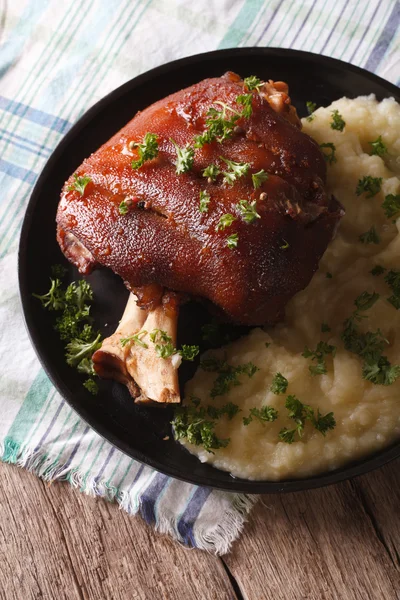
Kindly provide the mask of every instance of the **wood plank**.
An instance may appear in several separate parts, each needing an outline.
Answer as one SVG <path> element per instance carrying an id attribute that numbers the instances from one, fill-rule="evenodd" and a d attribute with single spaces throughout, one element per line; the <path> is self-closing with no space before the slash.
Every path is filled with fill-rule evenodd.
<path id="1" fill-rule="evenodd" d="M 312 600 L 335 600 L 342 597 L 348 600 L 374 600 L 378 599 L 394 600 L 399 598 L 400 574 L 393 558 L 399 550 L 399 496 L 399 461 L 385 467 L 378 473 L 372 473 L 348 482 L 318 490 L 278 496 L 265 496 L 255 510 L 243 537 L 234 547 L 233 553 L 223 558 L 246 600 L 295 600 L 306 598 Z M 385 544 L 391 549 L 389 553 Z"/>
<path id="2" fill-rule="evenodd" d="M 6 600 L 54 599 L 83 600 L 156 600 L 160 599 L 173 600 L 232 600 L 236 596 L 222 563 L 218 558 L 200 551 L 187 549 L 167 537 L 155 533 L 139 518 L 130 517 L 115 504 L 85 496 L 67 485 L 58 483 L 48 486 L 29 473 L 8 465 L 0 464 L 0 598 Z"/>

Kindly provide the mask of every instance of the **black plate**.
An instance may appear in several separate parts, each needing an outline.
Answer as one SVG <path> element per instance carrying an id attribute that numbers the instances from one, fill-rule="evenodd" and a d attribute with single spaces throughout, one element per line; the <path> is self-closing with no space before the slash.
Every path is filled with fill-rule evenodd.
<path id="1" fill-rule="evenodd" d="M 229 69 L 245 76 L 253 74 L 265 79 L 283 80 L 289 83 L 291 97 L 301 116 L 306 113 L 305 102 L 310 100 L 324 106 L 343 96 L 352 97 L 374 93 L 379 100 L 393 95 L 399 102 L 398 89 L 393 85 L 363 70 L 334 59 L 299 51 L 268 48 L 246 48 L 211 52 L 171 62 L 137 77 L 120 87 L 93 106 L 72 128 L 53 153 L 37 182 L 29 202 L 22 229 L 19 252 L 19 276 L 20 290 L 27 327 L 33 344 L 46 372 L 63 397 L 98 433 L 128 455 L 169 475 L 194 483 L 238 492 L 263 493 L 309 489 L 336 482 L 366 472 L 400 456 L 400 442 L 372 456 L 338 470 L 311 478 L 278 482 L 254 482 L 233 478 L 227 473 L 201 463 L 173 440 L 162 441 L 170 432 L 170 409 L 152 409 L 135 406 L 125 387 L 113 382 L 101 382 L 99 396 L 93 397 L 82 386 L 82 377 L 65 364 L 62 345 L 53 329 L 53 316 L 42 309 L 39 302 L 32 297 L 32 293 L 48 289 L 50 266 L 64 261 L 55 238 L 55 216 L 61 188 L 64 182 L 82 161 L 130 120 L 136 112 L 168 94 L 208 77 L 221 75 Z M 93 314 L 104 335 L 113 331 L 121 315 L 127 299 L 127 292 L 120 279 L 109 271 L 97 271 L 88 278 L 94 289 L 96 301 Z M 180 324 L 180 337 L 189 343 L 198 335 L 199 325 L 208 317 L 196 307 L 188 305 Z M 69 280 L 77 279 L 77 270 L 69 266 Z M 182 376 L 186 380 L 191 374 L 187 370 Z"/>

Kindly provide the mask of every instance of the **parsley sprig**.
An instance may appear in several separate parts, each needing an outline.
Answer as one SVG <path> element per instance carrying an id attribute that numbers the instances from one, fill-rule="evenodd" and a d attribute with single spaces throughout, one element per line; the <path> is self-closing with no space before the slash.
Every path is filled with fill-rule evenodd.
<path id="1" fill-rule="evenodd" d="M 393 217 L 397 219 L 400 215 L 400 194 L 390 194 L 385 196 L 384 202 L 382 203 L 382 207 L 384 211 L 387 218 L 393 218 Z"/>
<path id="2" fill-rule="evenodd" d="M 90 309 L 93 298 L 93 292 L 89 283 L 84 280 L 73 282 L 64 288 L 61 279 L 51 279 L 50 291 L 42 295 L 33 294 L 34 297 L 38 298 L 47 310 L 59 312 L 61 314 L 57 318 L 54 326 L 60 337 L 66 344 L 66 361 L 68 365 L 92 377 L 96 375 L 91 358 L 93 354 L 101 345 L 101 335 L 92 329 L 90 314 Z M 84 384 L 91 393 L 97 393 L 97 386 L 94 381 L 90 384 L 88 379 Z M 62 277 L 62 270 L 58 265 L 51 269 Z"/>
<path id="3" fill-rule="evenodd" d="M 67 187 L 68 191 L 78 191 L 82 197 L 84 195 L 85 189 L 88 184 L 88 183 L 92 181 L 90 177 L 85 175 L 78 177 L 75 173 L 74 176 L 74 182 L 69 186 Z"/>
<path id="4" fill-rule="evenodd" d="M 251 91 L 255 90 L 259 92 L 260 88 L 264 85 L 264 82 L 255 76 L 250 76 L 244 79 L 244 84 L 246 88 L 250 91 Z"/>
<path id="5" fill-rule="evenodd" d="M 332 115 L 332 120 L 331 125 L 330 125 L 332 129 L 337 130 L 342 132 L 346 124 L 341 115 L 337 109 L 336 109 L 331 113 Z"/>
<path id="6" fill-rule="evenodd" d="M 261 218 L 260 214 L 256 211 L 257 206 L 257 202 L 258 201 L 254 200 L 250 202 L 243 199 L 237 204 L 237 208 L 243 220 L 248 224 L 250 224 L 257 220 Z"/>
<path id="7" fill-rule="evenodd" d="M 379 294 L 365 291 L 356 298 L 355 303 L 356 309 L 350 317 L 345 320 L 343 332 L 341 337 L 344 343 L 345 349 L 359 356 L 363 359 L 362 372 L 362 377 L 367 380 L 377 385 L 392 385 L 400 375 L 400 366 L 391 364 L 386 357 L 382 353 L 388 342 L 379 329 L 374 332 L 368 331 L 364 333 L 359 331 L 359 324 L 365 317 L 362 313 L 370 309 L 376 302 L 379 298 Z"/>
<path id="8" fill-rule="evenodd" d="M 322 153 L 327 163 L 331 165 L 337 162 L 337 159 L 335 154 L 336 152 L 336 148 L 334 144 L 330 142 L 326 143 L 323 143 L 319 145 L 322 150 L 327 147 L 328 151 L 327 153 L 323 151 L 322 152 Z"/>
<path id="9" fill-rule="evenodd" d="M 310 373 L 314 376 L 327 373 L 327 369 L 325 357 L 328 355 L 332 355 L 334 357 L 336 353 L 336 347 L 327 343 L 323 341 L 319 341 L 315 350 L 310 350 L 306 345 L 302 355 L 305 358 L 310 358 L 314 361 L 316 361 L 316 365 L 310 365 L 309 368 Z"/>
<path id="10" fill-rule="evenodd" d="M 213 398 L 228 393 L 232 388 L 241 384 L 241 382 L 238 377 L 240 375 L 246 375 L 250 378 L 260 369 L 251 362 L 246 363 L 236 366 L 236 367 L 227 363 L 225 359 L 219 359 L 215 357 L 209 357 L 204 359 L 200 362 L 200 366 L 204 371 L 218 373 L 210 393 L 211 398 Z"/>
<path id="11" fill-rule="evenodd" d="M 216 226 L 215 229 L 217 231 L 221 231 L 229 227 L 233 224 L 233 222 L 237 220 L 235 216 L 229 213 L 226 213 L 220 217 L 219 221 Z"/>
<path id="12" fill-rule="evenodd" d="M 385 277 L 385 281 L 391 289 L 393 293 L 387 300 L 398 310 L 400 309 L 400 271 L 390 270 Z"/>
<path id="13" fill-rule="evenodd" d="M 200 405 L 200 399 L 191 397 L 191 405 L 177 407 L 175 411 L 174 419 L 172 422 L 174 435 L 177 440 L 181 439 L 185 439 L 191 444 L 198 446 L 203 446 L 206 451 L 210 453 L 214 450 L 226 447 L 230 443 L 230 438 L 220 439 L 215 432 L 215 427 L 217 423 L 216 419 L 225 414 L 230 420 L 240 410 L 235 404 L 229 403 L 219 409 L 212 406 L 207 407 Z"/>
<path id="14" fill-rule="evenodd" d="M 208 213 L 209 205 L 211 200 L 211 196 L 210 195 L 207 191 L 201 190 L 200 193 L 200 197 L 199 208 L 200 212 L 204 213 Z"/>
<path id="15" fill-rule="evenodd" d="M 182 174 L 188 171 L 193 167 L 194 159 L 194 149 L 188 145 L 183 148 L 179 147 L 177 143 L 170 137 L 170 140 L 174 146 L 176 151 L 177 156 L 176 167 L 176 175 Z"/>
<path id="16" fill-rule="evenodd" d="M 376 245 L 380 243 L 381 239 L 374 225 L 372 225 L 370 229 L 364 233 L 359 236 L 359 239 L 362 243 L 367 244 L 376 244 Z"/>
<path id="17" fill-rule="evenodd" d="M 278 416 L 278 411 L 272 407 L 267 405 L 262 406 L 264 407 L 258 408 L 254 407 L 250 409 L 248 417 L 243 417 L 243 424 L 246 426 L 250 424 L 253 420 L 257 420 L 263 424 L 267 422 L 272 422 L 276 420 Z"/>
<path id="18" fill-rule="evenodd" d="M 233 186 L 233 183 L 248 173 L 250 167 L 250 163 L 241 163 L 235 162 L 220 156 L 220 158 L 228 165 L 228 170 L 222 172 L 224 176 L 223 183 L 226 183 Z"/>
<path id="19" fill-rule="evenodd" d="M 359 196 L 365 193 L 367 198 L 371 198 L 375 196 L 379 192 L 380 192 L 383 179 L 380 177 L 376 178 L 368 175 L 369 176 L 365 176 L 359 180 L 356 189 L 356 195 Z"/>
<path id="20" fill-rule="evenodd" d="M 315 117 L 315 115 L 313 114 L 317 107 L 315 103 L 311 101 L 307 101 L 306 104 L 306 106 L 308 113 L 307 121 L 311 122 Z"/>
<path id="21" fill-rule="evenodd" d="M 376 155 L 382 157 L 388 150 L 387 146 L 384 143 L 381 136 L 379 136 L 376 141 L 368 142 L 372 147 L 371 151 L 371 155 Z"/>
<path id="22" fill-rule="evenodd" d="M 333 429 L 336 425 L 336 423 L 333 412 L 328 413 L 325 415 L 321 415 L 318 408 L 316 416 L 314 410 L 311 406 L 304 404 L 294 395 L 289 395 L 286 399 L 285 406 L 288 411 L 288 416 L 295 422 L 295 426 L 292 430 L 285 427 L 279 432 L 279 439 L 284 442 L 290 444 L 295 441 L 296 433 L 299 438 L 303 436 L 305 424 L 307 420 L 311 422 L 315 429 L 325 436 L 328 431 Z"/>
<path id="23" fill-rule="evenodd" d="M 256 189 L 260 188 L 263 183 L 268 180 L 269 176 L 269 174 L 262 169 L 256 173 L 252 173 L 252 181 L 254 188 L 255 189 Z"/>
<path id="24" fill-rule="evenodd" d="M 217 177 L 221 172 L 218 167 L 214 164 L 209 164 L 203 171 L 203 176 L 211 180 L 211 181 L 215 181 Z"/>
<path id="25" fill-rule="evenodd" d="M 277 372 L 274 377 L 271 384 L 270 389 L 273 393 L 277 395 L 285 393 L 287 389 L 288 385 L 288 380 L 279 372 Z"/>
<path id="26" fill-rule="evenodd" d="M 142 142 L 134 143 L 132 144 L 132 148 L 137 148 L 139 159 L 132 161 L 131 165 L 133 169 L 137 169 L 143 166 L 146 161 L 156 158 L 158 154 L 158 139 L 157 135 L 149 132 L 145 134 Z"/>

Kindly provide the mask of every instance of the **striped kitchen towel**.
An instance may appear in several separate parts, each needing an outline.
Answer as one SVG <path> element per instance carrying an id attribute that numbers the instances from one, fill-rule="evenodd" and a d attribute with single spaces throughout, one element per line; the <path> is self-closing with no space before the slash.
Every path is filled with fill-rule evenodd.
<path id="1" fill-rule="evenodd" d="M 0 452 L 3 460 L 31 469 L 46 480 L 66 479 L 83 491 L 116 500 L 131 514 L 140 513 L 147 521 L 185 544 L 219 553 L 227 552 L 232 542 L 239 534 L 255 498 L 220 492 L 183 483 L 165 476 L 130 459 L 94 433 L 69 407 L 55 390 L 39 365 L 24 328 L 17 287 L 17 252 L 19 233 L 27 201 L 37 177 L 54 148 L 73 123 L 95 102 L 116 87 L 147 69 L 177 58 L 213 49 L 238 46 L 279 46 L 296 48 L 333 56 L 366 68 L 396 83 L 400 80 L 400 60 L 397 31 L 400 14 L 400 3 L 396 0 L 237 0 L 210 2 L 202 0 L 47 0 L 0 0 L 0 137 L 1 141 L 0 168 L 1 189 L 0 206 Z"/>

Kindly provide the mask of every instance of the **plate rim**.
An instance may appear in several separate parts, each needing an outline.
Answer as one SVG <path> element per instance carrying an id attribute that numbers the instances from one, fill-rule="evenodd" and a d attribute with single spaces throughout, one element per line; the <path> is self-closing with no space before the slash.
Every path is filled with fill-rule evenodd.
<path id="1" fill-rule="evenodd" d="M 150 458 L 138 450 L 134 450 L 109 431 L 106 426 L 99 422 L 93 423 L 93 414 L 71 398 L 63 379 L 52 372 L 51 362 L 41 346 L 41 342 L 33 326 L 33 320 L 28 302 L 28 298 L 31 292 L 27 288 L 26 266 L 24 264 L 24 257 L 27 251 L 27 241 L 34 212 L 41 195 L 41 189 L 58 158 L 73 137 L 105 106 L 111 103 L 125 93 L 127 89 L 138 87 L 160 74 L 164 74 L 178 67 L 188 65 L 217 57 L 234 59 L 238 55 L 250 56 L 257 54 L 268 56 L 300 57 L 317 65 L 327 63 L 362 76 L 384 87 L 396 100 L 400 101 L 399 90 L 396 85 L 362 68 L 328 56 L 295 49 L 275 48 L 244 47 L 215 50 L 187 56 L 159 65 L 136 76 L 113 90 L 93 104 L 72 126 L 59 142 L 46 162 L 31 192 L 25 212 L 20 234 L 18 250 L 18 273 L 19 295 L 22 308 L 24 322 L 30 341 L 43 369 L 58 392 L 78 415 L 101 437 L 131 458 L 171 477 L 193 484 L 238 493 L 250 493 L 254 494 L 304 491 L 338 483 L 366 473 L 378 468 L 400 456 L 400 440 L 379 451 L 337 469 L 306 478 L 277 481 L 265 480 L 249 480 L 232 477 L 232 482 L 210 483 L 204 475 L 182 475 L 176 467 L 161 464 L 158 460 Z"/>

